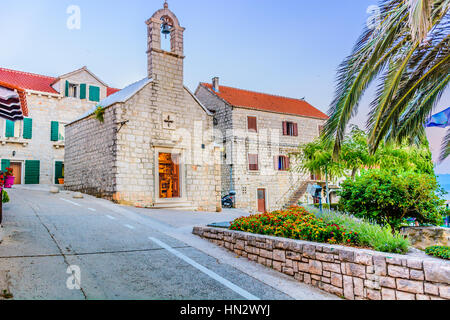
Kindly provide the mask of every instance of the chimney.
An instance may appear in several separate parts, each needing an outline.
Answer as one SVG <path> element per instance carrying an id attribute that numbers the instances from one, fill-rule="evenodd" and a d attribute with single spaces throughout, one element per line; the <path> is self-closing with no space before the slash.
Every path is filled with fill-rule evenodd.
<path id="1" fill-rule="evenodd" d="M 214 77 L 212 80 L 212 87 L 215 92 L 220 92 L 219 81 L 219 77 Z"/>

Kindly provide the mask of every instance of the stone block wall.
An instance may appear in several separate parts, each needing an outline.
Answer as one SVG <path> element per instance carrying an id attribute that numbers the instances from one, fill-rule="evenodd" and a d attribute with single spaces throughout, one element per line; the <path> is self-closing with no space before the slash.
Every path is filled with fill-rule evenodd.
<path id="1" fill-rule="evenodd" d="M 389 254 L 367 250 L 334 245 L 323 244 L 265 236 L 209 227 L 195 227 L 193 233 L 203 238 L 227 249 L 233 253 L 271 268 L 290 276 L 301 282 L 312 285 L 326 291 L 349 300 L 450 300 L 450 262 L 442 260 L 413 258 L 405 255 Z"/>
<path id="2" fill-rule="evenodd" d="M 195 93 L 196 97 L 213 113 L 214 120 L 216 124 L 214 125 L 215 133 L 215 140 L 218 145 L 223 145 L 224 139 L 228 141 L 233 137 L 231 136 L 227 136 L 227 130 L 233 127 L 232 119 L 232 108 L 225 102 L 217 98 L 217 96 L 211 94 L 207 88 L 201 85 L 199 85 Z M 233 187 L 231 179 L 231 166 L 227 160 L 228 159 L 232 159 L 232 152 L 227 153 L 225 149 L 223 149 L 220 160 L 221 166 L 220 174 L 221 176 L 221 194 L 226 196 Z"/>
<path id="3" fill-rule="evenodd" d="M 114 108 L 106 108 L 104 116 L 104 122 L 102 123 L 93 117 L 72 123 L 66 127 L 65 174 L 65 188 L 73 191 L 77 191 L 112 200 L 116 190 L 116 173 L 117 169 L 116 165 L 117 143 L 116 138 L 117 132 L 117 128 L 115 112 Z"/>
<path id="4" fill-rule="evenodd" d="M 424 250 L 429 247 L 437 245 L 442 246 L 449 246 L 450 242 L 450 228 L 434 227 L 406 227 L 401 230 L 402 234 L 407 236 L 411 241 L 412 246 L 422 250 Z"/>

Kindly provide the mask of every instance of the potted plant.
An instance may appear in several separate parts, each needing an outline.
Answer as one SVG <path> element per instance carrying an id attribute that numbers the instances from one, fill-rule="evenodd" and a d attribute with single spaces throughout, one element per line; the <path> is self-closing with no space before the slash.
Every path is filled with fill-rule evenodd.
<path id="1" fill-rule="evenodd" d="M 64 178 L 58 178 L 58 183 L 61 185 L 65 184 L 64 183 Z"/>
<path id="2" fill-rule="evenodd" d="M 15 177 L 13 175 L 13 169 L 11 168 L 6 168 L 5 177 L 6 175 L 4 182 L 4 188 L 11 188 L 14 183 Z"/>

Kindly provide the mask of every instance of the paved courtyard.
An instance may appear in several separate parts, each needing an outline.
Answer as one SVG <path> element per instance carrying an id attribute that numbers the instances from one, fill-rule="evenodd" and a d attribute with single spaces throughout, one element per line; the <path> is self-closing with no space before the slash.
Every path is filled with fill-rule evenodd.
<path id="1" fill-rule="evenodd" d="M 72 193 L 64 191 L 58 194 L 50 194 L 45 186 L 31 187 L 16 186 L 9 193 L 12 201 L 4 206 L 3 240 L 0 246 L 0 290 L 8 290 L 17 299 L 151 299 L 155 300 L 192 299 L 196 300 L 289 299 L 308 300 L 336 299 L 336 297 L 304 284 L 298 283 L 287 276 L 244 259 L 240 259 L 225 250 L 192 235 L 192 226 L 232 220 L 248 213 L 236 210 L 225 210 L 221 213 L 207 213 L 141 209 L 116 205 L 108 201 L 87 196 L 82 199 L 73 199 Z"/>

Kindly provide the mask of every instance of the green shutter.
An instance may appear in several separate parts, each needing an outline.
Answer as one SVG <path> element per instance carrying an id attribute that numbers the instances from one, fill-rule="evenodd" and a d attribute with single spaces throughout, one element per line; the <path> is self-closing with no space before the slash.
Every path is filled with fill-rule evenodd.
<path id="1" fill-rule="evenodd" d="M 63 178 L 64 178 L 63 171 L 63 162 L 59 161 L 56 161 L 55 164 L 55 184 L 59 184 L 58 179 Z"/>
<path id="2" fill-rule="evenodd" d="M 7 170 L 5 169 L 10 167 L 10 160 L 6 159 L 2 159 L 1 162 L 1 171 L 4 171 L 2 172 L 6 171 Z"/>
<path id="3" fill-rule="evenodd" d="M 69 83 L 67 80 L 65 83 L 65 96 L 68 97 L 69 95 Z"/>
<path id="4" fill-rule="evenodd" d="M 24 118 L 23 123 L 23 138 L 26 139 L 32 139 L 32 119 L 30 118 Z"/>
<path id="5" fill-rule="evenodd" d="M 86 99 L 86 84 L 80 84 L 80 99 Z"/>
<path id="6" fill-rule="evenodd" d="M 51 141 L 58 141 L 59 139 L 59 122 L 55 121 L 52 121 L 51 124 Z"/>
<path id="7" fill-rule="evenodd" d="M 6 125 L 5 136 L 8 137 L 14 137 L 14 132 L 15 126 L 13 121 L 7 120 L 6 121 Z"/>
<path id="8" fill-rule="evenodd" d="M 25 162 L 25 184 L 39 184 L 40 180 L 40 161 L 38 160 L 28 160 L 26 161 Z"/>
<path id="9" fill-rule="evenodd" d="M 100 88 L 95 86 L 89 86 L 89 100 L 92 101 L 99 102 L 100 100 Z"/>

